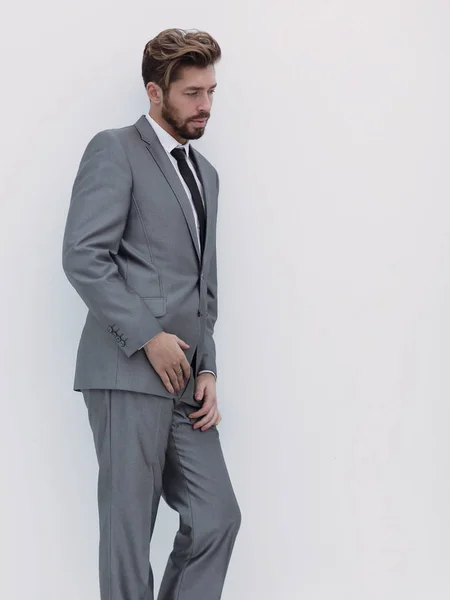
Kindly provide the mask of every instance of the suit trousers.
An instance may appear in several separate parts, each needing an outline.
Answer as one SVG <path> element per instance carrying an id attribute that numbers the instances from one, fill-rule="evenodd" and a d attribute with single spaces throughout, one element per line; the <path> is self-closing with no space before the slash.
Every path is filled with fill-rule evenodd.
<path id="1" fill-rule="evenodd" d="M 98 488 L 98 503 L 100 530 L 99 557 L 99 571 L 101 600 L 154 600 L 153 576 L 149 558 L 150 544 L 161 494 L 170 507 L 180 514 L 180 523 L 161 583 L 157 600 L 219 600 L 236 537 L 240 526 L 241 514 L 227 470 L 216 426 L 205 431 L 193 430 L 193 420 L 187 416 L 196 410 L 179 396 L 171 399 L 149 394 L 118 390 L 82 389 L 92 430 L 99 467 Z"/>

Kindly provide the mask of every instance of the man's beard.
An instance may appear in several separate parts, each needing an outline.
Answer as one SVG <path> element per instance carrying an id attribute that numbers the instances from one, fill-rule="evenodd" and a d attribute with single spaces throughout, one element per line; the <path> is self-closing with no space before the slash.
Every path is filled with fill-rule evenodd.
<path id="1" fill-rule="evenodd" d="M 194 124 L 192 129 L 189 129 L 189 124 L 192 123 L 192 119 L 185 121 L 181 121 L 177 116 L 177 111 L 167 102 L 163 102 L 161 114 L 162 118 L 170 125 L 177 134 L 180 137 L 187 140 L 193 140 L 201 138 L 205 131 L 205 126 L 199 127 Z M 195 118 L 199 119 L 204 118 L 208 118 L 209 114 L 203 114 L 201 115 L 196 115 Z"/>

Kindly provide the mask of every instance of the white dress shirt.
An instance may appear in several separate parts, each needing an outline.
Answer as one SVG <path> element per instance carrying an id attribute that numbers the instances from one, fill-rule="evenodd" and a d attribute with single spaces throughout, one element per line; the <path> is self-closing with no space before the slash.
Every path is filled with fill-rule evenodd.
<path id="1" fill-rule="evenodd" d="M 187 156 L 187 162 L 194 176 L 199 189 L 202 200 L 204 205 L 204 193 L 203 188 L 189 155 L 190 143 L 189 139 L 185 144 L 181 144 L 164 129 L 147 113 L 146 117 L 156 134 L 160 142 L 167 154 L 185 190 L 190 202 L 196 226 L 197 236 L 199 245 L 200 247 L 200 230 L 197 213 L 192 198 L 190 191 L 179 170 L 177 160 L 172 156 L 171 151 L 176 148 L 184 148 Z M 208 370 L 204 370 L 199 372 L 200 373 L 208 372 L 213 374 L 216 378 L 216 374 L 212 371 Z"/>
<path id="2" fill-rule="evenodd" d="M 167 132 L 147 113 L 146 117 L 150 124 L 153 128 L 161 144 L 168 155 L 177 173 L 189 199 L 193 213 L 197 232 L 198 243 L 200 247 L 200 230 L 197 213 L 189 188 L 186 183 L 179 170 L 177 161 L 171 153 L 172 150 L 176 148 L 184 148 L 187 156 L 187 162 L 193 174 L 200 192 L 201 197 L 204 205 L 204 194 L 203 187 L 197 175 L 196 171 L 189 154 L 190 146 L 190 141 L 188 140 L 185 144 L 181 144 Z"/>

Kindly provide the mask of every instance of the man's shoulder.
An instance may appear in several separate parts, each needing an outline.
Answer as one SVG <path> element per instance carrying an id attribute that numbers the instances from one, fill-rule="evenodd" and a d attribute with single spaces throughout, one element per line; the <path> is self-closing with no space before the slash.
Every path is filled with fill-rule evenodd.
<path id="1" fill-rule="evenodd" d="M 99 142 L 110 143 L 125 142 L 131 139 L 135 139 L 137 135 L 136 129 L 134 125 L 122 126 L 124 127 L 109 128 L 101 130 L 94 135 L 91 139 L 91 141 L 95 140 Z"/>
<path id="2" fill-rule="evenodd" d="M 103 129 L 94 134 L 88 141 L 86 146 L 84 156 L 90 156 L 98 152 L 109 155 L 126 157 L 135 146 L 139 138 L 139 135 L 134 125 L 127 126 Z"/>

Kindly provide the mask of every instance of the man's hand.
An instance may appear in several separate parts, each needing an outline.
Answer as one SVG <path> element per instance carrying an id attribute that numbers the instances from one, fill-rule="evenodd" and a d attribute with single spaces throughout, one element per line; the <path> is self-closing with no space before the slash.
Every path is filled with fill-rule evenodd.
<path id="1" fill-rule="evenodd" d="M 197 411 L 188 415 L 191 418 L 201 418 L 193 426 L 194 430 L 200 428 L 202 432 L 218 424 L 222 418 L 217 406 L 216 383 L 215 376 L 211 373 L 203 373 L 198 376 L 196 380 L 194 398 L 199 401 L 203 400 L 203 406 Z"/>
<path id="2" fill-rule="evenodd" d="M 183 375 L 187 380 L 190 375 L 190 366 L 183 351 L 189 348 L 189 345 L 175 335 L 162 332 L 153 338 L 144 346 L 144 350 L 148 359 L 160 377 L 167 390 L 173 394 L 175 389 L 178 391 L 184 387 Z"/>

